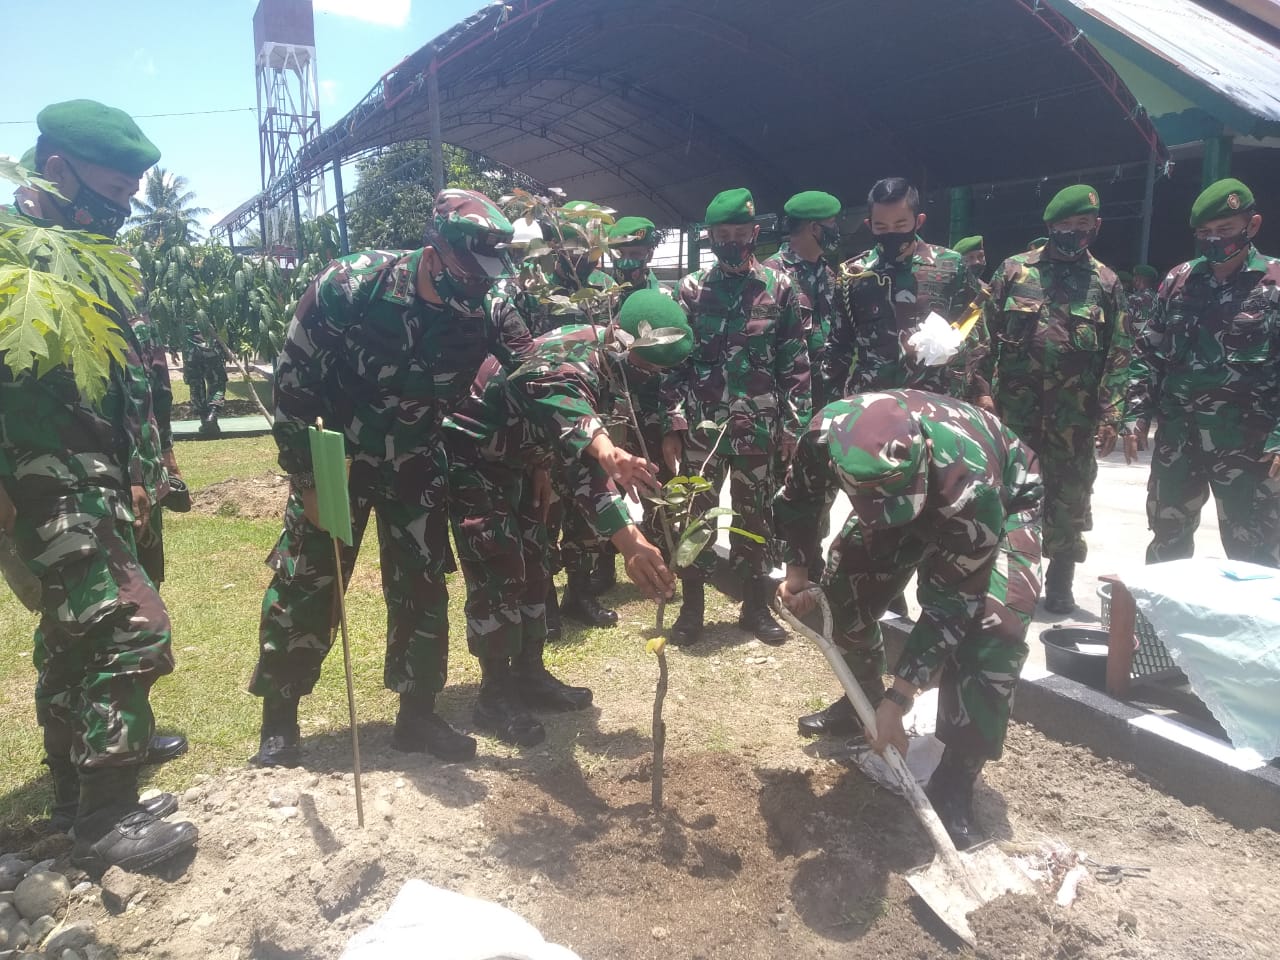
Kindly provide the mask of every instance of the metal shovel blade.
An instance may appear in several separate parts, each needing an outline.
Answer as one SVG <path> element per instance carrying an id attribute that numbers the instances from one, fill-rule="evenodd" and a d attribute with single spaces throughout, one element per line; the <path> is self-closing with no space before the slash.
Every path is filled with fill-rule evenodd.
<path id="1" fill-rule="evenodd" d="M 1007 893 L 1035 893 L 1031 881 L 998 846 L 989 841 L 958 853 L 962 869 L 959 873 L 949 865 L 944 857 L 938 856 L 930 863 L 906 873 L 904 877 L 913 890 L 948 927 L 971 946 L 975 946 L 975 938 L 967 918 L 969 913 Z"/>

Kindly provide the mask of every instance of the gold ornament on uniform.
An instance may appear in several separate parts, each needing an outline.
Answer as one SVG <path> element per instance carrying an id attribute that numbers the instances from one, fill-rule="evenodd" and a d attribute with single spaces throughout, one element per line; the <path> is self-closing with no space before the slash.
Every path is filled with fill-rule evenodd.
<path id="1" fill-rule="evenodd" d="M 1089 194 L 1089 201 L 1091 205 L 1097 206 L 1100 202 L 1096 193 L 1091 191 Z"/>
<path id="2" fill-rule="evenodd" d="M 1229 208 L 1235 210 L 1239 208 L 1240 204 L 1239 194 L 1233 192 L 1228 195 L 1226 202 Z"/>
<path id="3" fill-rule="evenodd" d="M 752 199 L 745 200 L 745 206 L 747 211 L 750 216 L 755 216 L 754 203 Z"/>

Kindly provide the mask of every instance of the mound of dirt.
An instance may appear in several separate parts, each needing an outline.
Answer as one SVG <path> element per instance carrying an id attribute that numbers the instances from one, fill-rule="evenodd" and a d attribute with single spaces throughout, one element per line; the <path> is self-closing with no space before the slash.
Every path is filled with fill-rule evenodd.
<path id="1" fill-rule="evenodd" d="M 268 472 L 249 478 L 234 478 L 207 486 L 193 494 L 193 512 L 212 516 L 278 520 L 283 516 L 284 506 L 289 494 L 289 486 L 286 476 Z"/>

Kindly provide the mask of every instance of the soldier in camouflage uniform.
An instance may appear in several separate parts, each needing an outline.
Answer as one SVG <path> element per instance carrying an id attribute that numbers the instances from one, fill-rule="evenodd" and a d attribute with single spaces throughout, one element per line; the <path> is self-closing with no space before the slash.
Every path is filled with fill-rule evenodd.
<path id="1" fill-rule="evenodd" d="M 566 324 L 580 324 L 588 318 L 578 309 L 563 310 L 548 299 L 552 296 L 568 296 L 588 287 L 604 290 L 615 286 L 611 278 L 600 270 L 586 233 L 574 222 L 575 208 L 598 209 L 584 201 L 568 201 L 560 218 L 542 225 L 544 239 L 551 247 L 555 262 L 550 272 L 527 260 L 518 279 L 494 289 L 487 300 L 486 309 L 499 325 L 518 317 L 536 338 Z M 560 636 L 560 614 L 592 627 L 612 627 L 618 623 L 617 612 L 598 603 L 590 580 L 600 561 L 600 544 L 592 531 L 589 519 L 578 511 L 571 492 L 582 482 L 581 467 L 577 464 L 555 465 L 551 478 L 557 495 L 548 522 L 554 560 L 567 571 L 564 603 L 558 603 L 552 583 L 547 596 L 549 626 L 554 640 Z"/>
<path id="2" fill-rule="evenodd" d="M 1076 608 L 1072 590 L 1075 565 L 1086 558 L 1084 532 L 1092 528 L 1090 500 L 1096 472 L 1095 445 L 1103 458 L 1112 452 L 1122 426 L 1132 337 L 1127 312 L 1115 274 L 1088 252 L 1100 226 L 1098 193 L 1090 186 L 1081 184 L 1063 189 L 1048 203 L 1043 215 L 1051 237 L 1044 247 L 1007 259 L 993 276 L 986 320 L 991 344 L 976 361 L 982 406 L 993 404 L 1004 423 L 1037 452 L 1045 480 L 1044 554 L 1050 561 L 1045 581 L 1045 610 L 1067 614 Z"/>
<path id="3" fill-rule="evenodd" d="M 589 518 L 596 536 L 616 544 L 633 579 L 647 595 L 669 595 L 673 581 L 659 554 L 633 524 L 613 477 L 627 487 L 653 484 L 652 464 L 613 446 L 601 414 L 612 406 L 625 366 L 627 383 L 641 383 L 686 356 L 692 339 L 680 308 L 658 291 L 642 291 L 627 301 L 619 315 L 619 328 L 634 337 L 641 321 L 684 333 L 679 342 L 628 349 L 606 327 L 568 325 L 535 340 L 535 354 L 510 375 L 493 357 L 485 362 L 468 398 L 444 422 L 450 456 L 451 512 L 454 540 L 467 582 L 467 640 L 472 653 L 480 659 L 483 678 L 474 716 L 476 726 L 507 742 L 528 746 L 543 741 L 546 731 L 527 709 L 578 710 L 591 705 L 591 690 L 564 685 L 547 671 L 542 660 L 546 638 L 545 599 L 551 577 L 548 530 L 544 521 L 549 495 L 548 468 L 558 459 L 582 463 L 582 484 L 573 492 L 581 513 Z"/>
<path id="4" fill-rule="evenodd" d="M 779 535 L 788 548 L 786 580 L 778 590 L 780 599 L 800 616 L 812 606 L 808 579 L 822 565 L 820 557 L 805 554 L 829 487 L 840 486 L 850 498 L 853 510 L 833 546 L 821 580 L 832 608 L 836 640 L 877 713 L 877 750 L 892 742 L 906 753 L 902 717 L 920 689 L 940 687 L 937 733 L 947 748 L 927 790 L 935 808 L 959 847 L 973 843 L 972 786 L 985 762 L 1001 755 L 1016 682 L 1028 652 L 1025 635 L 1039 596 L 1041 485 L 1034 453 L 992 415 L 965 402 L 918 390 L 888 390 L 837 401 L 816 414 L 801 442 L 775 506 Z M 915 574 L 922 611 L 894 668 L 892 688 L 882 689 L 885 660 L 879 618 Z M 861 729 L 846 697 L 831 708 L 845 717 L 844 733 Z"/>
<path id="5" fill-rule="evenodd" d="M 1211 491 L 1216 501 L 1223 547 L 1230 558 L 1280 568 L 1280 259 L 1263 255 L 1252 243 L 1263 221 L 1248 186 L 1228 178 L 1211 185 L 1197 199 L 1190 215 L 1200 256 L 1173 269 L 1160 285 L 1156 309 L 1137 346 L 1149 369 L 1147 386 L 1130 415 L 1157 421 L 1147 499 L 1148 520 L 1154 536 L 1146 554 L 1148 563 L 1191 557 L 1202 508 Z"/>
<path id="6" fill-rule="evenodd" d="M 771 460 L 777 453 L 787 460 L 812 411 L 808 349 L 808 305 L 787 276 L 761 264 L 753 255 L 759 231 L 752 196 L 743 188 L 717 194 L 706 211 L 706 226 L 718 264 L 682 278 L 678 295 L 694 333 L 694 347 L 688 361 L 665 376 L 661 387 L 665 410 L 663 455 L 670 470 L 699 470 L 714 485 L 711 492 L 698 496 L 697 511 L 714 506 L 727 474 L 736 525 L 764 539 L 764 544 L 731 533 L 731 561 L 746 583 L 739 626 L 767 643 L 781 643 L 787 634 L 769 612 L 772 528 L 771 509 L 774 481 Z M 694 643 L 702 634 L 705 614 L 704 583 L 714 568 L 715 554 L 704 549 L 691 569 L 681 570 L 683 605 L 669 636 L 674 644 Z"/>
<path id="7" fill-rule="evenodd" d="M 481 305 L 490 284 L 512 272 L 504 249 L 513 227 L 487 197 L 472 191 L 450 189 L 439 192 L 422 248 L 409 251 L 366 251 L 337 259 L 315 278 L 300 302 L 276 365 L 274 434 L 291 487 L 282 536 L 266 562 L 275 573 L 263 599 L 259 659 L 249 689 L 264 700 L 261 746 L 253 761 L 261 765 L 296 765 L 299 760 L 298 703 L 314 687 L 334 637 L 334 555 L 329 535 L 319 528 L 307 428 L 323 417 L 326 427 L 343 432 L 351 462 L 349 484 L 355 545 L 342 547 L 343 583 L 348 582 L 370 512 L 377 514 L 383 588 L 388 610 L 384 683 L 401 697 L 392 743 L 400 751 L 428 751 L 447 761 L 474 757 L 475 741 L 454 731 L 434 710 L 435 697 L 446 682 L 448 617 L 444 574 L 454 569 L 447 531 L 447 464 L 441 428 L 442 417 L 462 399 L 488 353 L 512 365 L 532 347 L 527 332 L 516 317 L 506 329 L 493 327 Z"/>
<path id="8" fill-rule="evenodd" d="M 105 397 L 94 405 L 81 396 L 67 367 L 15 374 L 0 364 L 0 527 L 13 536 L 20 557 L 41 583 L 41 618 L 35 639 L 36 707 L 55 788 L 53 824 L 62 830 L 74 823 L 73 863 L 98 874 L 114 864 L 128 870 L 147 869 L 193 848 L 197 838 L 195 826 L 160 820 L 178 807 L 169 793 L 140 804 L 137 787 L 141 765 L 186 741 L 162 742 L 152 758 L 154 720 L 148 694 L 155 680 L 172 670 L 170 623 L 165 605 L 137 560 L 134 531 L 144 528 L 164 482 L 159 435 L 140 345 L 122 303 L 109 289 L 98 289 L 120 337 L 123 361 L 112 361 Z M 127 114 L 91 100 L 53 104 L 39 113 L 36 169 L 59 187 L 62 197 L 24 187 L 10 216 L 20 215 L 42 227 L 65 227 L 113 238 L 123 223 L 144 171 L 158 160 L 160 154 Z"/>
<path id="9" fill-rule="evenodd" d="M 981 234 L 962 238 L 956 242 L 953 249 L 956 253 L 960 254 L 971 277 L 979 289 L 988 290 L 984 277 L 987 267 L 987 261 L 984 244 L 984 238 Z"/>
<path id="10" fill-rule="evenodd" d="M 932 311 L 953 323 L 961 319 L 979 295 L 979 287 L 958 253 L 920 240 L 917 232 L 925 223 L 917 190 L 902 178 L 888 178 L 875 184 L 868 195 L 869 223 L 877 246 L 842 264 L 824 376 L 844 396 L 871 390 L 910 387 L 964 398 L 973 395 L 967 376 L 966 357 L 985 336 L 981 322 L 974 326 L 964 349 L 948 364 L 929 367 L 918 361 L 907 341 Z"/>
<path id="11" fill-rule="evenodd" d="M 217 439 L 221 434 L 218 418 L 225 401 L 225 393 L 228 381 L 223 353 L 218 343 L 208 344 L 201 332 L 192 330 L 190 334 L 184 356 L 183 376 L 190 389 L 190 397 L 193 410 L 200 422 L 199 432 L 201 436 Z"/>
<path id="12" fill-rule="evenodd" d="M 661 284 L 649 265 L 657 245 L 659 235 L 655 224 L 649 218 L 629 216 L 620 218 L 607 228 L 613 277 L 622 289 L 618 299 L 620 307 L 634 291 L 643 289 L 658 290 L 670 297 L 672 291 Z M 661 458 L 662 420 L 658 377 L 646 377 L 630 385 L 630 393 L 640 431 L 638 435 L 631 423 L 631 411 L 625 406 L 625 398 L 619 398 L 620 407 L 614 412 L 626 436 L 624 445 L 629 451 L 657 465 L 659 484 L 672 478 Z M 590 579 L 591 592 L 598 597 L 616 584 L 616 549 L 609 543 L 604 543 Z M 661 550 L 665 550 L 652 505 L 645 500 L 642 531 Z"/>
<path id="13" fill-rule="evenodd" d="M 1161 278 L 1155 268 L 1145 263 L 1134 267 L 1127 303 L 1135 346 L 1140 340 L 1154 312 L 1156 301 L 1156 288 Z M 1139 402 L 1150 372 L 1140 352 L 1135 347 L 1130 360 L 1126 409 L 1131 409 Z M 1135 439 L 1133 452 L 1146 449 L 1149 432 L 1149 421 L 1135 421 L 1133 432 Z"/>

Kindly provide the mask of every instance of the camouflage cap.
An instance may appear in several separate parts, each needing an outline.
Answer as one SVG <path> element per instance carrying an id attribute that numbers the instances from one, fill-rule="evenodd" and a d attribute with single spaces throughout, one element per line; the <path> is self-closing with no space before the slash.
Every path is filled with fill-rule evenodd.
<path id="1" fill-rule="evenodd" d="M 1132 269 L 1133 276 L 1154 280 L 1159 279 L 1159 272 L 1153 266 L 1146 264 L 1139 264 Z"/>
<path id="2" fill-rule="evenodd" d="M 704 222 L 707 226 L 722 224 L 740 224 L 751 223 L 755 216 L 755 206 L 751 192 L 744 188 L 736 188 L 720 192 L 715 196 L 707 208 Z"/>
<path id="3" fill-rule="evenodd" d="M 631 350 L 634 355 L 659 367 L 672 367 L 683 361 L 691 352 L 693 345 L 693 334 L 683 309 L 674 301 L 659 290 L 639 289 L 628 296 L 619 312 L 617 320 L 620 328 L 632 337 L 643 340 L 646 335 L 641 333 L 641 325 L 646 323 L 648 336 L 665 342 L 632 346 Z M 667 338 L 678 332 L 683 336 Z"/>
<path id="4" fill-rule="evenodd" d="M 1050 200 L 1043 213 L 1043 221 L 1048 225 L 1081 214 L 1097 214 L 1100 210 L 1099 194 L 1092 186 L 1085 184 L 1075 184 L 1062 189 Z"/>
<path id="5" fill-rule="evenodd" d="M 954 244 L 953 249 L 958 253 L 963 255 L 983 249 L 983 237 L 980 235 L 975 235 L 962 238 Z"/>
<path id="6" fill-rule="evenodd" d="M 892 394 L 870 392 L 837 401 L 824 408 L 817 417 L 831 421 L 828 436 L 828 446 L 832 462 L 861 524 L 867 527 L 891 527 L 906 524 L 918 516 L 923 508 L 927 491 L 927 460 L 925 440 L 919 424 L 900 397 Z"/>
<path id="7" fill-rule="evenodd" d="M 507 248 L 514 238 L 514 227 L 491 200 L 479 192 L 460 189 L 444 189 L 436 195 L 433 222 L 425 233 L 424 244 L 432 246 L 441 257 L 450 271 L 466 277 L 497 279 L 510 276 L 515 273 Z"/>
<path id="8" fill-rule="evenodd" d="M 82 99 L 60 102 L 47 106 L 37 114 L 37 124 L 40 134 L 70 156 L 129 174 L 139 176 L 160 160 L 160 151 L 143 133 L 132 118 L 123 111 L 92 100 Z"/>
<path id="9" fill-rule="evenodd" d="M 824 220 L 838 216 L 841 210 L 841 204 L 837 197 L 825 192 L 812 190 L 799 193 L 791 197 L 784 206 L 784 215 L 799 220 Z"/>
<path id="10" fill-rule="evenodd" d="M 1214 219 L 1229 217 L 1238 213 L 1252 211 L 1255 205 L 1255 198 L 1249 187 L 1236 178 L 1226 178 L 1211 184 L 1196 199 L 1192 207 L 1189 224 L 1193 227 L 1198 227 Z"/>
<path id="11" fill-rule="evenodd" d="M 656 241 L 656 225 L 647 218 L 635 216 L 627 216 L 619 219 L 607 228 L 607 238 L 611 246 L 640 245 L 653 245 Z"/>

